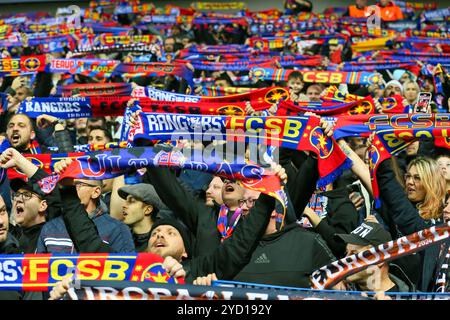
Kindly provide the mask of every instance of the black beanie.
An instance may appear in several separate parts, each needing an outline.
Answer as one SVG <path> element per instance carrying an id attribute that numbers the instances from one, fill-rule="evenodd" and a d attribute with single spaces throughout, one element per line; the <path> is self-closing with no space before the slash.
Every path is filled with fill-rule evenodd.
<path id="1" fill-rule="evenodd" d="M 185 248 L 185 250 L 189 259 L 191 256 L 191 236 L 189 231 L 186 226 L 182 224 L 182 223 L 175 219 L 169 218 L 160 218 L 162 219 L 157 219 L 153 225 L 150 231 L 150 234 L 152 234 L 153 230 L 159 226 L 162 225 L 169 225 L 177 229 L 181 236 L 183 240 Z"/>

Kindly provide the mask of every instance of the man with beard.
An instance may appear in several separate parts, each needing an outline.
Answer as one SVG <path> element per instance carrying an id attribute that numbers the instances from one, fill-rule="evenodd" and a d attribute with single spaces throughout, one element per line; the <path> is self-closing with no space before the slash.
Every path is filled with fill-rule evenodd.
<path id="1" fill-rule="evenodd" d="M 219 177 L 214 177 L 211 181 L 206 192 L 206 198 L 205 202 L 206 206 L 210 207 L 214 207 L 214 203 L 221 205 L 223 204 L 222 195 L 221 195 L 223 184 L 223 180 Z"/>
<path id="2" fill-rule="evenodd" d="M 8 122 L 6 131 L 7 139 L 12 147 L 23 153 L 37 153 L 34 149 L 37 147 L 32 144 L 36 136 L 31 119 L 27 115 L 23 114 L 15 114 Z"/>
<path id="3" fill-rule="evenodd" d="M 386 85 L 386 87 L 383 96 L 387 98 L 395 95 L 402 95 L 403 91 L 403 87 L 401 83 L 399 81 L 395 80 L 390 80 Z"/>
<path id="4" fill-rule="evenodd" d="M 161 199 L 189 229 L 195 236 L 197 240 L 193 249 L 193 257 L 200 255 L 209 254 L 215 250 L 222 240 L 230 236 L 235 228 L 238 224 L 243 213 L 239 201 L 244 198 L 244 188 L 237 183 L 228 180 L 224 180 L 221 190 L 221 195 L 223 202 L 222 206 L 215 202 L 210 206 L 202 200 L 193 196 L 194 195 L 184 188 L 177 178 L 175 172 L 167 168 L 148 168 L 144 179 L 154 186 L 156 191 Z M 226 217 L 227 224 L 221 226 L 219 217 Z M 219 232 L 219 228 L 223 228 L 223 233 Z"/>

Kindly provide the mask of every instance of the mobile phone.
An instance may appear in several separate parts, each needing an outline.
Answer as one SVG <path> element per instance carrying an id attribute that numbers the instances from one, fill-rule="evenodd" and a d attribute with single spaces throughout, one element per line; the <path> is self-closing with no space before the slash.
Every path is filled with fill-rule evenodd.
<path id="1" fill-rule="evenodd" d="M 418 100 L 415 106 L 414 107 L 414 113 L 430 113 L 430 104 L 432 96 L 433 95 L 429 92 L 420 92 L 418 98 Z"/>
<path id="2" fill-rule="evenodd" d="M 353 192 L 359 192 L 357 193 L 362 194 L 362 192 L 361 187 L 359 183 L 355 184 L 350 184 L 346 186 L 348 193 L 351 194 Z"/>

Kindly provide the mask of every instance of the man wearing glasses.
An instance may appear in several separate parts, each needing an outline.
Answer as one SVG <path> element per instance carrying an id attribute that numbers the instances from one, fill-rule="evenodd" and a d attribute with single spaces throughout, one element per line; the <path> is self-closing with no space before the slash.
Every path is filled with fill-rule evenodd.
<path id="1" fill-rule="evenodd" d="M 66 214 L 50 221 L 43 228 L 39 238 L 37 252 L 40 253 L 63 253 L 86 252 L 90 251 L 71 237 L 66 227 L 72 225 L 80 214 L 86 214 L 95 224 L 102 241 L 110 245 L 115 252 L 133 252 L 135 248 L 130 230 L 124 223 L 113 218 L 108 213 L 108 209 L 105 203 L 101 200 L 102 188 L 102 180 L 97 180 L 74 179 L 74 184 L 76 188 L 76 193 L 82 205 L 68 208 L 63 201 L 64 212 L 68 211 Z"/>
<path id="2" fill-rule="evenodd" d="M 31 183 L 27 183 L 21 179 L 13 179 L 10 184 L 12 190 L 13 212 L 13 218 L 19 228 L 15 227 L 13 231 L 19 240 L 19 247 L 21 252 L 26 253 L 36 253 L 37 241 L 41 230 L 46 222 L 46 215 L 48 206 L 47 202 L 44 198 L 44 196 L 40 190 Z"/>

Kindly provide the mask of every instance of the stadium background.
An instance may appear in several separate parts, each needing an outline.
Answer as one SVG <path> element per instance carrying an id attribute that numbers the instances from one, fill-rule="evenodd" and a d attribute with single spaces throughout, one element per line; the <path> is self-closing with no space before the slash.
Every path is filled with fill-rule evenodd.
<path id="1" fill-rule="evenodd" d="M 66 1 L 38 0 L 0 0 L 0 13 L 17 13 L 23 11 L 41 11 L 43 10 L 55 13 L 57 8 L 74 4 L 83 7 L 87 7 L 90 1 L 84 1 L 70 0 Z M 270 8 L 282 8 L 284 1 L 280 0 L 246 0 L 248 1 L 241 1 L 247 3 L 250 10 L 262 10 Z M 328 7 L 342 7 L 354 4 L 354 0 L 321 0 L 319 1 L 312 1 L 314 6 L 314 12 L 321 12 Z M 194 0 L 162 0 L 146 1 L 144 0 L 140 3 L 154 3 L 158 8 L 168 4 L 178 5 L 184 7 L 188 7 Z M 437 1 L 429 0 L 420 0 L 419 2 L 425 3 L 438 2 L 440 9 L 450 5 L 450 0 L 441 0 Z M 235 1 L 214 1 L 201 1 L 204 2 L 237 2 Z M 368 1 L 371 3 L 375 1 Z"/>

